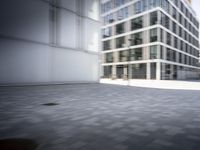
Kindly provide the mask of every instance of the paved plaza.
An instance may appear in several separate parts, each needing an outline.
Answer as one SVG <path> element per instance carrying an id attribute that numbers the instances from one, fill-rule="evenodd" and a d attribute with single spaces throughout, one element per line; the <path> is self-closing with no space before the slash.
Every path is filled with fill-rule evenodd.
<path id="1" fill-rule="evenodd" d="M 16 87 L 0 87 L 0 139 L 18 138 L 34 140 L 38 145 L 37 150 L 200 150 L 200 91 L 154 89 L 115 85 L 97 84 L 70 84 L 68 85 L 36 86 Z"/>

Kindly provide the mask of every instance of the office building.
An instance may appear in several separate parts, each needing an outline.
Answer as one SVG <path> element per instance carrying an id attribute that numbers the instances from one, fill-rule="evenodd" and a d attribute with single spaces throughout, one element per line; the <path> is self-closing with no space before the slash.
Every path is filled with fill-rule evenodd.
<path id="1" fill-rule="evenodd" d="M 103 77 L 115 79 L 121 78 L 126 79 L 146 79 L 169 80 L 178 80 L 199 79 L 200 75 L 199 58 L 199 22 L 193 9 L 192 9 L 190 0 L 102 0 L 101 2 L 102 34 L 103 64 L 102 62 Z"/>

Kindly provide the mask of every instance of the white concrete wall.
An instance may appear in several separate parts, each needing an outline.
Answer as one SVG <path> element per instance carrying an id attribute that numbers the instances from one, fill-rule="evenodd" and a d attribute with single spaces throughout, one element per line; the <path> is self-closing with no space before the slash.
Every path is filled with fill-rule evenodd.
<path id="1" fill-rule="evenodd" d="M 99 78 L 99 34 L 100 27 L 99 18 L 99 0 L 58 0 L 58 4 L 63 8 L 57 9 L 57 13 L 56 22 L 54 19 L 54 27 L 52 27 L 52 20 L 50 17 L 50 7 L 49 3 L 41 0 L 2 0 L 0 3 L 0 77 L 0 85 L 15 84 L 29 84 L 52 83 L 83 82 L 98 82 Z M 53 36 L 55 44 L 51 43 Z"/>

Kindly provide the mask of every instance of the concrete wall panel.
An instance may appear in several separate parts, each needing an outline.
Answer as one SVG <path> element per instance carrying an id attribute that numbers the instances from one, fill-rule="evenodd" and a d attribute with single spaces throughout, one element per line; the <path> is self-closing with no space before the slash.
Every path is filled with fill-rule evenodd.
<path id="1" fill-rule="evenodd" d="M 76 42 L 77 36 L 76 38 L 77 33 L 75 32 L 77 32 L 76 15 L 73 13 L 62 10 L 60 10 L 59 16 L 58 21 L 59 19 L 58 26 L 58 41 L 60 46 L 68 47 L 72 48 L 76 48 Z"/>
<path id="2" fill-rule="evenodd" d="M 89 8 L 81 5 L 77 6 L 78 0 L 61 0 L 58 5 L 62 4 L 62 8 L 51 6 L 48 1 L 38 0 L 19 0 L 15 1 L 11 0 L 2 0 L 0 3 L 0 20 L 1 18 L 0 27 L 0 85 L 27 84 L 54 83 L 79 82 L 98 82 L 99 76 L 99 58 L 98 54 L 99 48 L 99 29 L 100 23 L 96 20 L 89 18 L 83 14 L 79 15 L 75 12 L 78 6 L 86 12 L 90 11 L 90 16 L 98 14 L 96 7 L 97 3 L 94 1 L 87 2 Z M 83 9 L 91 9 L 92 10 L 85 10 Z"/>
<path id="3" fill-rule="evenodd" d="M 39 0 L 19 0 L 15 1 L 11 0 L 1 0 L 0 5 L 0 34 L 2 35 L 20 38 L 35 41 L 48 43 L 49 41 L 49 5 Z"/>

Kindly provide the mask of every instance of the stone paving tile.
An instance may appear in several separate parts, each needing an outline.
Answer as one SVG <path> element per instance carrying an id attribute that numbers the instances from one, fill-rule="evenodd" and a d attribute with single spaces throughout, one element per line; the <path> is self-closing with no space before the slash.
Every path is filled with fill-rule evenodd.
<path id="1" fill-rule="evenodd" d="M 35 140 L 39 145 L 38 150 L 128 150 L 196 150 L 200 149 L 200 103 L 199 99 L 200 95 L 199 91 L 169 90 L 165 90 L 142 88 L 115 85 L 93 84 L 71 84 L 66 85 L 36 86 L 12 87 L 0 87 L 0 139 L 9 138 L 27 138 Z M 60 105 L 50 106 L 44 106 L 43 103 L 57 103 Z"/>

